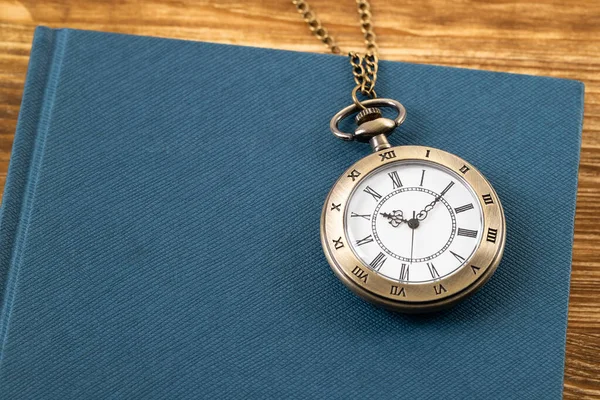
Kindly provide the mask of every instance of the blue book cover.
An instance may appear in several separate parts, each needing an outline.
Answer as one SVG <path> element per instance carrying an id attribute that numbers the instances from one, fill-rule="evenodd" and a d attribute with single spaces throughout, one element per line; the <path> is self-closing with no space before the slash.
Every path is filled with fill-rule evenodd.
<path id="1" fill-rule="evenodd" d="M 572 243 L 583 104 L 583 85 L 575 81 L 384 61 L 379 68 L 378 95 L 401 100 L 408 112 L 407 120 L 390 139 L 393 145 L 417 144 L 441 148 L 472 162 L 493 184 L 503 202 L 507 224 L 506 253 L 496 273 L 480 292 L 445 312 L 413 317 L 380 309 L 353 295 L 331 272 L 320 245 L 319 226 L 321 208 L 331 186 L 345 169 L 371 151 L 367 144 L 341 142 L 327 130 L 330 117 L 349 102 L 353 84 L 347 59 L 343 57 L 82 31 L 37 28 L 0 216 L 0 399 L 182 399 L 187 398 L 252 399 L 323 398 L 386 399 L 561 399 Z"/>

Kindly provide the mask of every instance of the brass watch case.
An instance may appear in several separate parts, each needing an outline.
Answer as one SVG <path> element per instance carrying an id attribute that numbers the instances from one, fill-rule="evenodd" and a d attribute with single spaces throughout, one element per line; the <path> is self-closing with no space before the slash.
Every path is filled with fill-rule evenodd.
<path id="1" fill-rule="evenodd" d="M 420 146 L 399 146 L 385 149 L 368 155 L 347 169 L 334 185 L 327 197 L 321 214 L 321 241 L 327 259 L 333 271 L 342 282 L 355 293 L 366 300 L 386 308 L 408 313 L 419 313 L 435 311 L 449 307 L 477 290 L 489 279 L 496 269 L 502 257 L 506 238 L 506 226 L 504 212 L 496 192 L 483 175 L 473 166 L 456 155 L 435 148 Z M 390 163 L 409 160 L 417 160 L 430 162 L 450 169 L 463 178 L 477 195 L 483 214 L 483 237 L 472 255 L 459 270 L 432 282 L 408 283 L 390 279 L 376 272 L 359 260 L 350 247 L 346 234 L 345 223 L 346 207 L 356 186 L 373 171 Z M 487 240 L 487 234 L 496 230 L 494 241 Z M 392 150 L 395 157 L 388 157 Z M 483 201 L 486 194 L 487 201 Z"/>

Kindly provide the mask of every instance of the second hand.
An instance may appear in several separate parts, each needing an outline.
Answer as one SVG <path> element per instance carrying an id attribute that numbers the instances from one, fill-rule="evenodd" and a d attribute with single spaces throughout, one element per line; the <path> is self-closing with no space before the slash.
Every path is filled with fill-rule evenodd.
<path id="1" fill-rule="evenodd" d="M 412 229 L 411 240 L 411 249 L 410 262 L 412 266 L 413 259 L 413 255 L 414 239 L 414 235 L 415 229 Z M 413 213 L 413 217 L 412 217 L 414 220 L 416 212 L 414 210 Z"/>

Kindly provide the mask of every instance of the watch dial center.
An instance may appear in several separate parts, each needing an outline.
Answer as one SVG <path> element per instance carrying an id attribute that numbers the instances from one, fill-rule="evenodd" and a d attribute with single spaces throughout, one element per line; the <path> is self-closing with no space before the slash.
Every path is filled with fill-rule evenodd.
<path id="1" fill-rule="evenodd" d="M 415 218 L 410 218 L 412 219 L 408 220 L 408 225 L 411 229 L 415 229 L 419 227 L 419 220 Z"/>

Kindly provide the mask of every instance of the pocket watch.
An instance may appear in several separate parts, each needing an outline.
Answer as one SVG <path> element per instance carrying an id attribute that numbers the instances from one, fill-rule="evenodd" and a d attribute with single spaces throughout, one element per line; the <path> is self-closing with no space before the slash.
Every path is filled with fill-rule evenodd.
<path id="1" fill-rule="evenodd" d="M 391 146 L 386 137 L 406 119 L 406 111 L 402 104 L 392 99 L 378 98 L 374 89 L 378 72 L 378 52 L 371 17 L 370 5 L 367 0 L 356 0 L 366 47 L 366 53 L 349 52 L 355 86 L 351 93 L 353 104 L 339 111 L 330 121 L 330 129 L 340 140 L 370 142 L 373 153 L 348 168 L 336 182 L 327 197 L 321 216 L 321 241 L 327 259 L 336 276 L 355 293 L 367 300 L 390 309 L 411 313 L 435 311 L 452 305 L 480 288 L 494 273 L 502 257 L 506 234 L 505 219 L 500 200 L 491 185 L 474 166 L 457 156 L 439 149 L 422 146 Z M 340 49 L 305 0 L 292 0 L 313 34 L 334 53 L 341 53 Z M 339 122 L 355 113 L 357 126 L 354 133 L 341 132 Z M 394 108 L 397 114 L 394 119 L 384 118 L 379 107 Z M 371 99 L 359 101 L 358 93 Z"/>
<path id="2" fill-rule="evenodd" d="M 391 309 L 412 313 L 435 311 L 449 306 L 480 288 L 496 270 L 502 256 L 505 242 L 505 219 L 500 200 L 490 183 L 474 166 L 457 156 L 439 149 L 423 146 L 391 146 L 385 137 L 404 121 L 406 114 L 405 108 L 397 101 L 389 99 L 372 99 L 361 102 L 366 108 L 356 116 L 357 128 L 354 134 L 342 133 L 338 127 L 339 122 L 359 108 L 354 104 L 340 111 L 331 121 L 331 128 L 335 135 L 346 140 L 369 141 L 375 151 L 348 168 L 336 182 L 327 197 L 321 216 L 321 239 L 326 258 L 337 277 L 356 294 L 369 301 Z M 378 107 L 394 107 L 399 115 L 393 120 L 383 117 Z"/>

